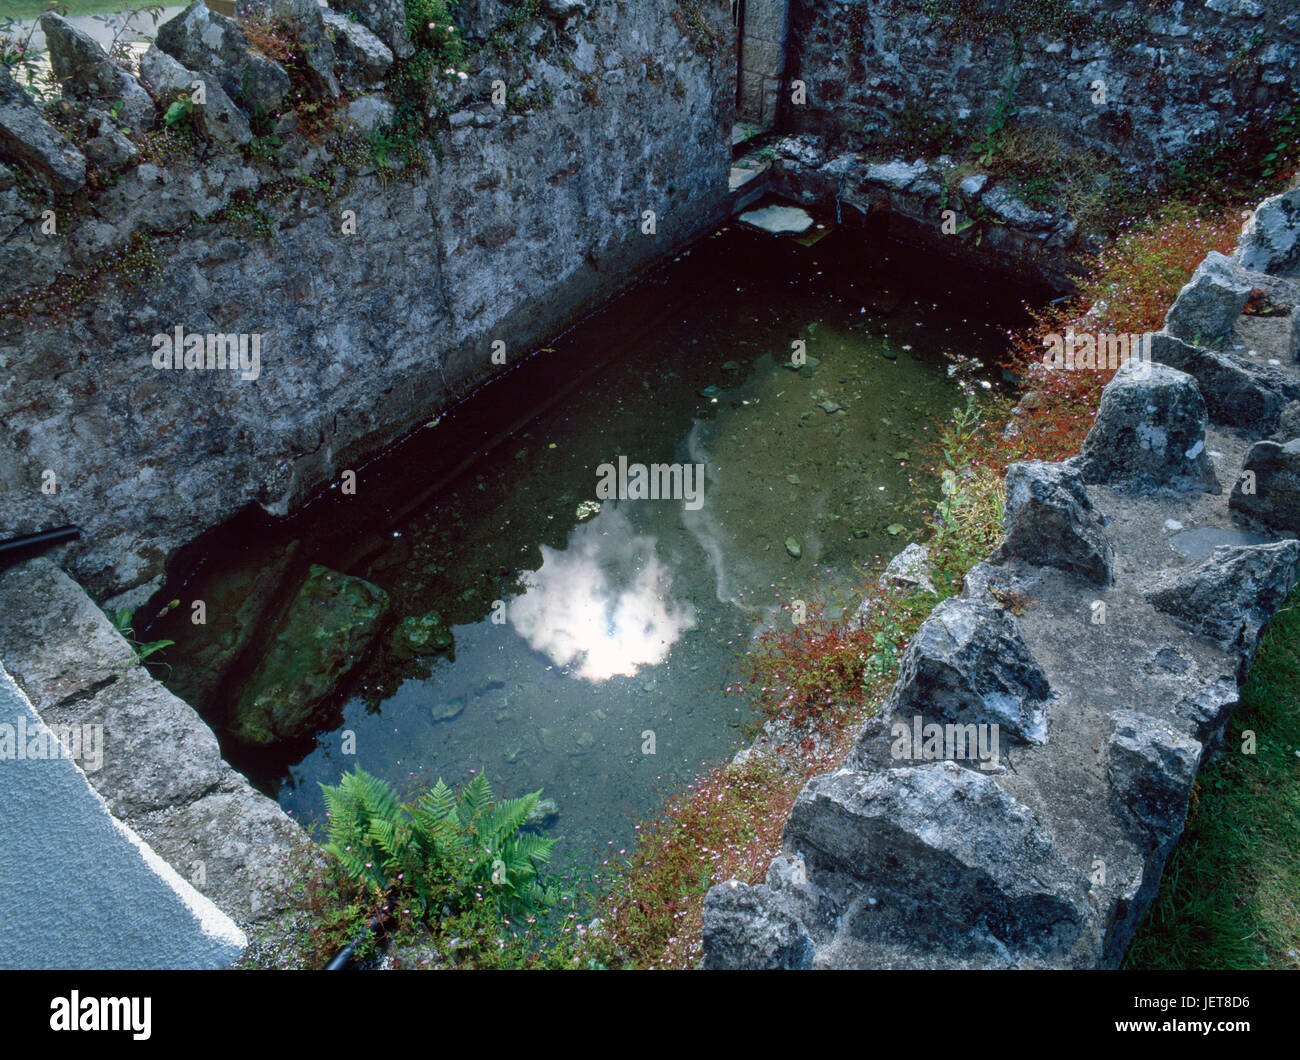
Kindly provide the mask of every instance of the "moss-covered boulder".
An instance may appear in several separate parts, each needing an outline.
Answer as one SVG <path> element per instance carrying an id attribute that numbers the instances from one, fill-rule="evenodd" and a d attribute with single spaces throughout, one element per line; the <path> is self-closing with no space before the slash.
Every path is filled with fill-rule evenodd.
<path id="1" fill-rule="evenodd" d="M 230 732 L 244 743 L 262 745 L 309 735 L 318 727 L 317 711 L 371 645 L 389 605 L 387 593 L 371 583 L 313 563 L 301 588 L 282 613 L 266 652 L 238 696 Z"/>
<path id="2" fill-rule="evenodd" d="M 408 617 L 400 622 L 395 628 L 391 643 L 391 651 L 394 657 L 404 660 L 418 656 L 438 654 L 451 651 L 454 645 L 454 639 L 450 629 L 437 611 L 431 611 L 424 615 Z"/>

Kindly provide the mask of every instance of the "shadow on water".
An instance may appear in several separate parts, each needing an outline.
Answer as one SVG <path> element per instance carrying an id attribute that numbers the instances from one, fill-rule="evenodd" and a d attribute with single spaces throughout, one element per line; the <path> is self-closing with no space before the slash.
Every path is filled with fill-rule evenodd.
<path id="1" fill-rule="evenodd" d="M 838 232 L 811 247 L 726 227 L 356 473 L 355 495 L 334 485 L 294 516 L 278 520 L 251 510 L 187 548 L 158 600 L 180 599 L 182 606 L 152 623 L 145 636 L 174 639 L 167 683 L 212 721 L 232 762 L 301 819 L 323 814 L 319 788 L 356 763 L 404 788 L 481 771 L 510 795 L 540 788 L 560 805 L 555 828 L 573 850 L 626 844 L 663 795 L 733 749 L 749 707 L 724 691 L 753 632 L 776 620 L 780 600 L 851 586 L 855 570 L 896 553 L 917 529 L 914 496 L 933 487 L 915 463 L 938 422 L 964 398 L 949 371 L 952 355 L 991 361 L 1003 351 L 1006 329 L 1022 322 L 1020 300 L 1039 296 L 896 245 Z M 311 659 L 324 630 L 341 646 L 293 693 L 316 700 L 301 735 L 256 745 L 236 711 L 272 649 Z M 598 467 L 628 463 L 703 465 L 703 500 L 596 500 Z M 795 341 L 806 343 L 807 364 L 788 364 Z M 194 599 L 207 605 L 206 625 L 190 623 Z M 387 612 L 375 620 L 376 590 L 387 594 Z M 445 624 L 455 647 L 434 653 Z"/>

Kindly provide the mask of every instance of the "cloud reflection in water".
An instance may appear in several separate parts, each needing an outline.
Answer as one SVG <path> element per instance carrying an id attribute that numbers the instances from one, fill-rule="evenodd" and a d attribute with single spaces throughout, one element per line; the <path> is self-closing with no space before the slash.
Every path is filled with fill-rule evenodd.
<path id="1" fill-rule="evenodd" d="M 672 571 L 657 556 L 655 537 L 637 533 L 625 514 L 608 501 L 595 518 L 575 528 L 563 552 L 542 545 L 543 567 L 525 576 L 526 591 L 508 606 L 511 625 L 533 647 L 561 666 L 573 666 L 576 675 L 594 683 L 616 676 L 633 676 L 640 667 L 661 664 L 682 634 L 695 626 L 695 608 L 688 602 L 671 599 Z"/>

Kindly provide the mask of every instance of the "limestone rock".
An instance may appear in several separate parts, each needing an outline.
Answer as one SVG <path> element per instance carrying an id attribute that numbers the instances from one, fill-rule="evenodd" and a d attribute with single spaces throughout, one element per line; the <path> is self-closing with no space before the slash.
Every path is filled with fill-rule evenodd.
<path id="1" fill-rule="evenodd" d="M 192 106 L 191 117 L 200 135 L 217 145 L 241 146 L 250 142 L 253 137 L 248 121 L 218 83 L 205 83 L 205 103 Z M 191 86 L 196 78 L 195 74 L 155 46 L 151 46 L 142 57 L 140 64 L 142 77 L 160 101 L 170 101 L 191 93 Z"/>
<path id="2" fill-rule="evenodd" d="M 296 39 L 307 74 L 308 86 L 313 98 L 326 98 L 339 96 L 340 84 L 335 70 L 337 59 L 334 45 L 323 17 L 324 11 L 315 0 L 269 0 L 268 14 L 284 21 Z"/>
<path id="3" fill-rule="evenodd" d="M 354 100 L 348 105 L 347 116 L 350 123 L 364 133 L 392 122 L 395 111 L 393 105 L 381 96 L 375 95 L 365 95 Z"/>
<path id="4" fill-rule="evenodd" d="M 1050 835 L 1030 809 L 1003 791 L 992 778 L 947 761 L 868 774 L 846 769 L 811 779 L 797 798 L 786 827 L 785 848 L 803 853 L 814 878 L 827 871 L 847 874 L 861 882 L 866 893 L 903 907 L 909 925 L 933 940 L 977 934 L 989 940 L 990 947 L 1011 946 L 1046 954 L 1066 948 L 1077 937 L 1087 909 L 1078 871 L 1062 861 Z M 842 930 L 853 933 L 856 925 L 851 917 Z"/>
<path id="5" fill-rule="evenodd" d="M 1209 343 L 1231 332 L 1251 293 L 1252 285 L 1239 274 L 1239 270 L 1231 259 L 1217 252 L 1211 252 L 1198 267 L 1192 277 L 1179 293 L 1165 320 L 1165 331 L 1178 338 L 1199 344 Z"/>
<path id="6" fill-rule="evenodd" d="M 1170 845 L 1181 833 L 1186 817 L 1191 789 L 1200 765 L 1202 746 L 1196 739 L 1175 732 L 1157 718 L 1136 712 L 1118 717 L 1108 748 L 1108 773 L 1113 805 L 1126 830 L 1150 851 Z"/>
<path id="7" fill-rule="evenodd" d="M 999 559 L 1016 558 L 1043 566 L 1050 566 L 1074 572 L 1095 585 L 1106 586 L 1112 582 L 1113 551 L 1102 527 L 1102 520 L 1091 503 L 1078 470 L 1067 464 L 1036 461 L 1011 464 L 1006 475 L 1006 499 L 1004 521 L 1005 540 L 997 555 Z"/>
<path id="8" fill-rule="evenodd" d="M 1271 530 L 1300 532 L 1300 438 L 1294 438 L 1284 444 L 1269 440 L 1256 442 L 1243 458 L 1242 473 L 1233 484 L 1229 502 L 1232 510 L 1243 513 Z"/>
<path id="9" fill-rule="evenodd" d="M 793 913 L 784 908 L 769 889 L 762 885 L 752 886 L 733 880 L 712 887 L 706 896 L 703 911 L 703 926 L 706 969 L 808 969 L 812 967 L 814 948 L 806 928 Z"/>
<path id="10" fill-rule="evenodd" d="M 131 140 L 120 131 L 109 116 L 100 112 L 93 112 L 90 116 L 92 123 L 96 123 L 97 134 L 89 138 L 84 145 L 84 151 L 87 159 L 102 169 L 111 170 L 133 165 L 139 158 L 139 150 Z"/>
<path id="11" fill-rule="evenodd" d="M 1098 415 L 1081 449 L 1078 465 L 1085 482 L 1104 484 L 1123 491 L 1142 492 L 1163 488 L 1187 491 L 1220 492 L 1205 446 L 1206 406 L 1194 379 L 1185 373 L 1158 363 L 1141 365 L 1131 362 L 1118 370 L 1103 392 Z"/>
<path id="12" fill-rule="evenodd" d="M 77 99 L 99 101 L 108 104 L 121 101 L 118 117 L 134 129 L 145 130 L 153 127 L 155 116 L 154 104 L 148 93 L 132 75 L 117 65 L 90 36 L 78 29 L 68 20 L 53 12 L 45 12 L 39 21 L 47 43 L 52 72 L 68 97 Z"/>
<path id="13" fill-rule="evenodd" d="M 1036 210 L 1024 203 L 1014 191 L 1000 184 L 984 192 L 981 201 L 988 210 L 1007 223 L 1027 231 L 1041 231 L 1052 227 L 1057 220 L 1053 214 Z"/>
<path id="14" fill-rule="evenodd" d="M 903 655 L 898 682 L 887 706 L 890 712 L 906 717 L 921 715 L 927 723 L 997 724 L 1003 737 L 1019 742 L 1040 743 L 1046 739 L 1045 707 L 1051 692 L 1046 677 L 1021 637 L 1013 616 L 982 601 L 957 597 L 942 601 L 919 628 Z"/>
<path id="15" fill-rule="evenodd" d="M 1165 577 L 1146 593 L 1148 601 L 1192 632 L 1215 641 L 1226 651 L 1241 650 L 1248 661 L 1253 655 L 1260 637 L 1276 609 L 1282 604 L 1296 581 L 1296 565 L 1300 558 L 1300 541 L 1288 540 L 1270 544 L 1217 547 L 1209 557 L 1192 567 Z"/>
<path id="16" fill-rule="evenodd" d="M 547 829 L 559 819 L 560 813 L 559 807 L 556 801 L 550 798 L 542 798 L 537 801 L 527 815 L 521 828 L 538 831 Z"/>
<path id="17" fill-rule="evenodd" d="M 881 185 L 893 191 L 902 192 L 909 190 L 914 184 L 928 176 L 930 170 L 924 161 L 909 163 L 898 161 L 886 163 L 876 163 L 868 165 L 865 170 L 864 181 Z"/>
<path id="18" fill-rule="evenodd" d="M 6 68 L 0 65 L 0 161 L 13 161 L 58 193 L 70 194 L 84 186 L 86 178 L 85 157 L 69 143 L 64 136 L 49 124 L 10 76 Z"/>
<path id="19" fill-rule="evenodd" d="M 1248 365 L 1227 353 L 1193 346 L 1169 335 L 1158 333 L 1151 338 L 1151 356 L 1154 361 L 1188 373 L 1196 379 L 1204 398 L 1208 415 L 1212 421 L 1256 434 L 1267 434 L 1274 429 L 1282 409 L 1291 398 L 1300 395 L 1294 384 L 1276 370 L 1263 366 Z"/>
<path id="20" fill-rule="evenodd" d="M 313 563 L 301 588 L 281 617 L 264 657 L 236 698 L 235 713 L 230 727 L 234 736 L 247 744 L 263 744 L 310 735 L 316 724 L 315 710 L 336 690 L 338 684 L 370 646 L 388 606 L 388 595 L 372 584 Z"/>
<path id="21" fill-rule="evenodd" d="M 588 6 L 586 0 L 543 0 L 543 9 L 547 15 L 557 19 L 564 20 L 574 16 L 587 14 Z"/>
<path id="22" fill-rule="evenodd" d="M 1300 401 L 1291 401 L 1284 407 L 1279 415 L 1275 430 L 1272 436 L 1272 440 L 1283 444 L 1300 437 Z"/>
<path id="23" fill-rule="evenodd" d="M 1300 188 L 1295 188 L 1264 200 L 1251 215 L 1244 226 L 1235 255 L 1236 260 L 1245 268 L 1275 274 L 1288 271 L 1300 263 Z"/>
<path id="24" fill-rule="evenodd" d="M 479 39 L 487 39 L 503 20 L 509 5 L 507 0 L 459 0 L 457 7 L 457 21 L 467 36 Z"/>
<path id="25" fill-rule="evenodd" d="M 37 711 L 43 713 L 69 697 L 86 697 L 132 668 L 137 663 L 133 653 L 103 612 L 96 607 L 75 582 L 48 558 L 37 557 L 0 572 L 0 655 L 10 673 L 24 689 Z"/>
<path id="26" fill-rule="evenodd" d="M 414 53 L 414 48 L 408 36 L 404 0 L 336 0 L 335 6 L 338 10 L 353 14 L 391 48 L 394 55 L 402 59 L 411 57 Z"/>
<path id="27" fill-rule="evenodd" d="M 234 20 L 208 10 L 200 0 L 195 0 L 186 9 L 159 27 L 154 45 L 190 70 L 216 79 L 226 95 L 251 114 L 258 110 L 270 114 L 280 107 L 292 86 L 287 71 L 271 59 L 251 49 L 243 32 Z M 207 85 L 210 97 L 212 85 Z"/>
<path id="28" fill-rule="evenodd" d="M 326 28 L 334 34 L 333 47 L 338 63 L 338 71 L 342 86 L 351 91 L 361 91 L 368 85 L 383 78 L 394 62 L 392 50 L 372 32 L 359 22 L 353 21 L 328 8 L 322 8 L 321 12 Z"/>
<path id="29" fill-rule="evenodd" d="M 88 698 L 74 698 L 47 709 L 43 716 L 52 725 L 103 726 L 103 766 L 88 773 L 117 816 L 125 818 L 195 800 L 218 783 L 225 768 L 216 738 L 207 726 L 193 724 L 193 709 L 153 679 L 146 669 L 136 665 Z M 156 753 L 161 744 L 171 749 L 166 756 Z"/>

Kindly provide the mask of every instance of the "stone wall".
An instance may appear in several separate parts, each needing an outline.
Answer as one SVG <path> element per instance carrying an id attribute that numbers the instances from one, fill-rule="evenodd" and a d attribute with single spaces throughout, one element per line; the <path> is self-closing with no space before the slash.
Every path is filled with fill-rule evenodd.
<path id="1" fill-rule="evenodd" d="M 935 968 L 1114 967 L 1121 961 L 1184 827 L 1193 783 L 1206 757 L 1220 748 L 1246 672 L 1271 617 L 1296 583 L 1300 551 L 1300 311 L 1300 193 L 1299 189 L 1266 201 L 1251 215 L 1234 258 L 1212 255 L 1181 292 L 1145 356 L 1114 374 L 1080 454 L 1062 463 L 1017 463 L 1008 470 L 1004 543 L 968 575 L 961 594 L 939 604 L 912 638 L 901 661 L 899 679 L 877 716 L 866 723 L 840 770 L 808 781 L 786 822 L 782 851 L 759 886 L 730 881 L 710 889 L 703 914 L 706 968 Z M 988 754 L 971 750 L 970 734 L 988 737 Z M 770 753 L 768 740 L 748 753 Z"/>
<path id="2" fill-rule="evenodd" d="M 142 59 L 143 78 L 154 98 L 67 33 L 63 49 L 68 96 L 89 110 L 80 142 L 70 143 L 8 86 L 0 97 L 0 300 L 27 299 L 28 315 L 0 320 L 0 481 L 6 534 L 77 522 L 86 534 L 67 554 L 68 566 L 92 592 L 143 600 L 178 547 L 253 502 L 282 513 L 491 374 L 493 342 L 505 343 L 507 366 L 720 220 L 725 213 L 734 82 L 733 33 L 723 4 L 690 5 L 696 21 L 669 18 L 676 6 L 550 2 L 538 19 L 511 33 L 505 54 L 492 49 L 437 83 L 446 118 L 435 156 L 414 175 L 391 179 L 365 148 L 344 191 L 345 150 L 393 114 L 382 87 L 398 43 L 376 3 L 353 5 L 376 29 L 338 19 L 317 35 L 308 90 L 329 101 L 331 77 L 355 98 L 346 111 L 356 131 L 341 142 L 308 135 L 293 114 L 280 118 L 270 157 L 255 151 L 248 118 L 221 90 L 251 83 L 269 105 L 284 92 L 276 64 L 249 47 L 232 24 L 196 4 L 158 32 L 170 55 L 156 48 Z M 231 371 L 159 370 L 152 365 L 154 335 L 172 335 L 178 326 L 192 333 L 260 336 L 260 372 L 255 380 Z M 165 107 L 199 75 L 206 75 L 208 102 L 193 110 L 201 141 L 193 158 L 143 162 L 131 133 L 158 126 Z M 87 277 L 134 235 L 146 240 L 158 277 L 132 288 L 130 268 L 93 278 L 70 306 L 42 294 L 60 272 Z M 239 193 L 245 220 L 275 223 L 273 237 L 260 237 L 228 210 Z M 484 3 L 473 9 L 485 36 L 498 12 Z M 509 90 L 507 106 L 491 102 L 497 79 Z M 42 232 L 45 209 L 54 209 L 56 235 Z M 24 193 L 34 182 L 55 189 L 42 197 Z M 132 101 L 110 119 L 110 99 Z M 654 234 L 645 234 L 645 211 L 655 211 Z"/>
<path id="3" fill-rule="evenodd" d="M 740 118 L 765 128 L 774 124 L 779 112 L 779 100 L 783 90 L 789 6 L 788 0 L 743 0 L 743 20 L 740 26 L 740 50 L 737 113 Z"/>
<path id="4" fill-rule="evenodd" d="M 787 78 L 806 81 L 809 101 L 800 107 L 782 97 L 781 123 L 792 131 L 827 136 L 844 150 L 893 127 L 908 104 L 931 119 L 948 118 L 979 130 L 1004 98 L 1016 108 L 1018 122 L 1051 124 L 1069 143 L 1117 157 L 1132 171 L 1177 155 L 1197 138 L 1239 127 L 1251 110 L 1288 94 L 1300 56 L 1300 15 L 1289 0 L 1214 0 L 1153 5 L 1137 0 L 1095 0 L 1074 6 L 1086 16 L 1072 33 L 1038 32 L 1029 18 L 1055 6 L 1004 1 L 985 5 L 985 17 L 1004 11 L 1024 34 L 1019 59 L 1010 33 L 995 26 L 990 33 L 968 20 L 926 17 L 918 0 L 792 0 Z M 1095 81 L 1104 82 L 1104 102 L 1098 98 Z"/>

